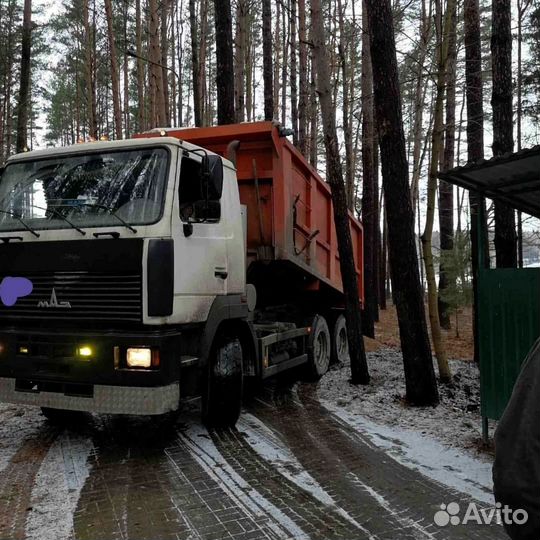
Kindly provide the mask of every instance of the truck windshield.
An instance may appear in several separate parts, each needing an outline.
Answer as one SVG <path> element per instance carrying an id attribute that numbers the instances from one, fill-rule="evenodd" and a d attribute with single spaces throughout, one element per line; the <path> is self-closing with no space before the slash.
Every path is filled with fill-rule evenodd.
<path id="1" fill-rule="evenodd" d="M 73 226 L 84 227 L 118 226 L 121 219 L 128 225 L 142 225 L 156 223 L 161 218 L 166 186 L 169 157 L 169 152 L 161 147 L 131 150 L 59 156 L 52 158 L 8 164 L 0 180 L 0 232 L 22 230 L 21 220 L 33 230 L 56 229 L 68 228 Z"/>

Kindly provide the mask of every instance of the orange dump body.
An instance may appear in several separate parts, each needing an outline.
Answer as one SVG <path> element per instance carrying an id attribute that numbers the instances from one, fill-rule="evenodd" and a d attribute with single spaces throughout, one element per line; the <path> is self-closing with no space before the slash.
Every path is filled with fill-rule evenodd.
<path id="1" fill-rule="evenodd" d="M 342 293 L 342 286 L 330 188 L 291 143 L 284 137 L 280 137 L 279 130 L 272 122 L 258 122 L 214 127 L 172 130 L 167 128 L 167 135 L 195 144 L 226 157 L 227 147 L 234 140 L 241 141 L 237 154 L 237 173 L 241 203 L 247 206 L 248 225 L 247 230 L 247 248 L 248 264 L 256 260 L 273 261 L 285 261 L 294 265 L 305 274 L 305 289 L 316 291 L 326 287 Z M 350 222 L 353 246 L 361 299 L 363 301 L 363 225 L 350 214 Z M 146 133 L 138 137 L 157 137 L 159 133 Z"/>

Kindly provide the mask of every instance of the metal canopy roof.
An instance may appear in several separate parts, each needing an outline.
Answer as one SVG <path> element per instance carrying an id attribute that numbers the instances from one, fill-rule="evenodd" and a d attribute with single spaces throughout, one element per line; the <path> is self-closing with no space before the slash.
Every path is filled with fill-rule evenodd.
<path id="1" fill-rule="evenodd" d="M 503 202 L 534 217 L 540 218 L 540 145 L 532 148 L 482 161 L 465 165 L 440 174 L 439 176 L 442 180 L 479 193 L 490 199 Z"/>

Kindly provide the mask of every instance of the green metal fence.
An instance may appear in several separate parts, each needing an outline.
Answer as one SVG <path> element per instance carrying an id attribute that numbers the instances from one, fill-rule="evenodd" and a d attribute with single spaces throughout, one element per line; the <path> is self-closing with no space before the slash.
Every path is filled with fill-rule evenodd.
<path id="1" fill-rule="evenodd" d="M 478 332 L 481 379 L 481 408 L 483 417 L 496 420 L 500 418 L 506 407 L 522 365 L 530 349 L 540 334 L 540 269 L 487 269 L 480 267 L 478 277 Z"/>

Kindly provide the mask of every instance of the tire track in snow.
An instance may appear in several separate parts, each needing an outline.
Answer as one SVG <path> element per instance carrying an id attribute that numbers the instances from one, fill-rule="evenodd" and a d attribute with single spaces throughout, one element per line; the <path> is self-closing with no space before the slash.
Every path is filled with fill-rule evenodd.
<path id="1" fill-rule="evenodd" d="M 74 519 L 75 539 L 80 540 L 111 540 L 122 539 L 151 540 L 179 535 L 186 539 L 192 537 L 190 529 L 173 499 L 169 477 L 171 473 L 164 451 L 170 440 L 165 433 L 147 419 L 135 419 L 119 417 L 100 417 L 91 430 L 95 450 L 90 455 L 91 473 L 87 479 L 80 495 Z"/>
<path id="2" fill-rule="evenodd" d="M 469 496 L 488 506 L 494 506 L 493 484 L 491 476 L 491 464 L 474 458 L 457 449 L 446 447 L 440 443 L 413 431 L 377 424 L 366 418 L 360 417 L 345 410 L 326 400 L 322 400 L 321 404 L 337 418 L 361 436 L 364 441 L 372 444 L 376 448 L 382 449 L 395 460 L 409 468 L 416 470 L 438 483 Z"/>
<path id="3" fill-rule="evenodd" d="M 20 407 L 15 405 L 5 404 L 0 404 L 0 473 L 8 466 L 12 458 L 26 441 L 33 437 L 37 436 L 44 423 L 44 418 L 35 408 L 29 407 Z"/>
<path id="4" fill-rule="evenodd" d="M 108 539 L 112 540 L 123 539 L 127 537 L 126 517 L 127 511 L 127 485 L 129 478 L 127 461 L 129 456 L 129 448 L 119 448 L 111 438 L 106 437 L 101 433 L 91 433 L 94 447 L 88 459 L 88 465 L 91 471 L 82 488 L 74 514 L 74 531 L 76 540 Z"/>
<path id="5" fill-rule="evenodd" d="M 506 537 L 501 527 L 470 524 L 462 526 L 440 529 L 434 525 L 433 516 L 442 503 L 457 502 L 467 507 L 469 503 L 475 501 L 470 497 L 449 488 L 403 465 L 376 446 L 366 437 L 329 412 L 317 399 L 315 385 L 300 385 L 298 392 L 303 419 L 314 440 L 319 442 L 324 441 L 337 453 L 346 466 L 346 470 L 357 477 L 364 486 L 370 486 L 367 491 L 357 484 L 356 491 L 372 494 L 375 501 L 382 502 L 378 495 L 384 494 L 385 503 L 393 513 L 393 518 L 401 522 L 400 531 L 409 531 L 413 538 L 426 538 L 420 535 L 431 534 L 437 538 L 461 540 L 465 538 L 485 538 L 502 539 Z M 410 520 L 411 526 L 406 529 L 402 526 L 404 518 Z M 346 473 L 342 476 L 351 480 L 352 476 Z M 379 508 L 384 510 L 383 506 L 378 504 Z M 423 532 L 418 531 L 419 525 Z M 394 537 L 402 538 L 401 534 Z M 349 482 L 354 486 L 356 482 Z"/>
<path id="6" fill-rule="evenodd" d="M 425 528 L 418 522 L 403 514 L 403 512 L 396 512 L 392 505 L 388 502 L 386 498 L 371 487 L 366 484 L 359 479 L 357 475 L 351 474 L 352 480 L 355 484 L 357 484 L 374 498 L 381 507 L 388 512 L 394 515 L 399 522 L 402 523 L 404 530 L 414 530 L 418 532 L 417 538 L 421 538 L 427 540 L 436 540 L 436 536 Z"/>
<path id="7" fill-rule="evenodd" d="M 368 538 L 374 539 L 367 530 L 344 510 L 334 500 L 304 468 L 291 451 L 271 429 L 254 416 L 248 413 L 242 416 L 237 425 L 237 429 L 245 436 L 247 441 L 257 453 L 286 478 L 302 489 L 308 492 L 315 498 L 345 519 L 355 527 L 365 533 Z"/>
<path id="8" fill-rule="evenodd" d="M 217 484 L 236 504 L 258 527 L 263 535 L 260 539 L 283 540 L 291 539 L 298 540 L 310 540 L 309 536 L 292 520 L 280 509 L 276 507 L 245 481 L 229 464 L 215 444 L 208 431 L 203 427 L 197 424 L 192 424 L 180 434 L 180 444 L 185 446 L 193 458 Z"/>
<path id="9" fill-rule="evenodd" d="M 406 484 L 394 485 L 400 480 L 399 471 L 388 471 L 389 475 L 397 475 L 385 487 L 393 494 L 385 507 L 367 490 L 354 481 L 350 473 L 354 472 L 369 485 L 376 479 L 383 476 L 385 454 L 379 451 L 372 459 L 371 453 L 377 450 L 368 448 L 351 439 L 318 403 L 311 399 L 312 385 L 301 385 L 298 394 L 289 389 L 284 395 L 278 387 L 274 404 L 261 401 L 262 405 L 254 405 L 254 415 L 280 435 L 302 466 L 333 498 L 338 505 L 373 535 L 380 538 L 419 539 L 429 539 L 432 533 L 429 529 L 418 524 L 422 519 L 432 515 L 431 508 L 435 506 L 434 501 L 422 509 L 416 519 L 412 517 L 409 523 L 403 520 L 403 513 L 410 510 L 415 504 L 400 500 L 399 493 L 407 491 Z"/>
<path id="10" fill-rule="evenodd" d="M 338 537 L 376 540 L 363 526 L 323 502 L 310 491 L 299 486 L 284 475 L 275 467 L 257 453 L 248 442 L 245 435 L 235 429 L 211 432 L 212 440 L 230 467 L 265 498 L 278 508 L 311 538 L 324 540 L 331 538 Z"/>
<path id="11" fill-rule="evenodd" d="M 37 474 L 46 455 L 58 434 L 58 430 L 42 423 L 40 428 L 34 433 L 32 437 L 27 439 L 13 455 L 0 474 L 0 538 L 7 538 L 16 540 L 25 538 L 25 527 L 27 515 L 30 507 L 32 488 Z"/>
<path id="12" fill-rule="evenodd" d="M 26 540 L 67 540 L 74 537 L 73 516 L 82 488 L 89 474 L 87 459 L 93 448 L 93 444 L 89 438 L 64 431 L 53 443 L 44 459 L 36 476 L 35 482 L 32 490 L 31 503 L 32 510 L 28 513 L 26 525 Z"/>

